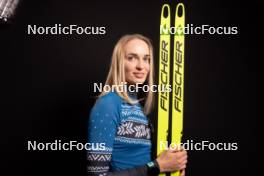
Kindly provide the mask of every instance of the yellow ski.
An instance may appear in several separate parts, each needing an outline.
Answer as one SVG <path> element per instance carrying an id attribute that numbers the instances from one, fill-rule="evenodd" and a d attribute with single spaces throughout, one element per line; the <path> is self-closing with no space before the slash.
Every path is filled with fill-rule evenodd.
<path id="1" fill-rule="evenodd" d="M 183 4 L 179 3 L 176 8 L 175 19 L 175 29 L 177 30 L 175 34 L 174 35 L 174 39 L 173 60 L 173 72 L 172 87 L 173 85 L 172 92 L 172 126 L 171 135 L 172 133 L 171 145 L 177 146 L 179 147 L 181 143 L 182 133 L 183 127 L 183 123 L 184 101 L 184 38 L 185 40 L 184 35 L 183 28 L 185 25 L 185 9 Z M 171 173 L 172 176 L 179 176 L 181 172 L 174 172 L 176 173 Z M 179 10 L 181 7 L 181 16 L 179 16 Z"/>
<path id="2" fill-rule="evenodd" d="M 161 18 L 160 34 L 159 67 L 159 86 L 162 88 L 167 88 L 170 84 L 170 36 L 169 32 L 170 24 L 170 8 L 168 4 L 164 4 L 162 7 Z M 165 150 L 168 144 L 169 114 L 170 96 L 169 98 L 170 91 L 169 93 L 166 89 L 164 92 L 159 91 L 158 94 L 158 121 L 157 142 L 157 155 L 158 155 L 164 150 Z M 165 174 L 160 174 L 160 176 L 165 176 Z"/>

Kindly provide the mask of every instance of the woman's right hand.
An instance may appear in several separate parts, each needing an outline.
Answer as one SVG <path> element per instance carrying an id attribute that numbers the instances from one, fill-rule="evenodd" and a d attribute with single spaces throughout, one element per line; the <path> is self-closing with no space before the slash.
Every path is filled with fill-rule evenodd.
<path id="1" fill-rule="evenodd" d="M 163 151 L 158 157 L 156 160 L 158 163 L 160 168 L 160 172 L 171 172 L 183 170 L 186 168 L 187 160 L 187 153 L 185 150 L 181 149 L 171 150 L 173 149 L 170 149 Z"/>

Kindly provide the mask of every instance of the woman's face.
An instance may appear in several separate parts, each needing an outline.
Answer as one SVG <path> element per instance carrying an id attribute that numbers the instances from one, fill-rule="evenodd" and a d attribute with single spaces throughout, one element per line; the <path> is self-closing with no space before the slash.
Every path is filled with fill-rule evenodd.
<path id="1" fill-rule="evenodd" d="M 125 72 L 126 82 L 129 84 L 136 84 L 136 83 L 140 84 L 144 83 L 148 75 L 150 68 L 150 55 L 149 46 L 143 41 L 139 39 L 132 39 L 124 46 L 125 58 L 124 66 L 125 68 Z"/>

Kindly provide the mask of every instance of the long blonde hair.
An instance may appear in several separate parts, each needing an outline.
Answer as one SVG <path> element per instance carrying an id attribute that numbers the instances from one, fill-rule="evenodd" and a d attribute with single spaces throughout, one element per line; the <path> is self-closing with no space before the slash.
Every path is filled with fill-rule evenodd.
<path id="1" fill-rule="evenodd" d="M 124 63 L 125 54 L 124 53 L 124 46 L 130 41 L 134 39 L 139 39 L 143 41 L 147 44 L 149 48 L 150 58 L 150 68 L 149 73 L 147 77 L 146 84 L 150 87 L 154 86 L 153 85 L 154 70 L 153 51 L 153 47 L 151 41 L 146 37 L 140 34 L 133 34 L 129 35 L 125 35 L 119 39 L 113 51 L 111 64 L 110 68 L 105 85 L 113 86 L 114 85 L 121 85 L 126 82 L 125 78 Z M 144 99 L 144 110 L 143 110 L 145 114 L 149 114 L 152 110 L 153 106 L 154 95 L 152 91 L 148 91 L 145 96 Z M 133 101 L 128 95 L 126 91 L 116 91 L 117 94 L 127 102 L 131 104 L 134 104 L 138 102 Z M 100 97 L 108 93 L 104 89 L 103 92 L 98 96 Z M 116 90 L 115 86 L 114 89 Z"/>

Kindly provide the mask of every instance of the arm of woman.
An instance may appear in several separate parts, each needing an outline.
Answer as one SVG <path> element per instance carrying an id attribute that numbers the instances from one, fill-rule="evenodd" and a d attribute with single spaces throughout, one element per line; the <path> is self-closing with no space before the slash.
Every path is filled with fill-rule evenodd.
<path id="1" fill-rule="evenodd" d="M 116 105 L 109 99 L 103 98 L 97 99 L 97 101 L 91 111 L 88 124 L 88 144 L 90 144 L 91 148 L 90 150 L 87 150 L 87 169 L 88 175 L 95 175 L 93 176 L 105 175 L 110 169 L 110 162 L 111 160 L 114 141 L 117 125 L 117 119 L 118 113 Z"/>

